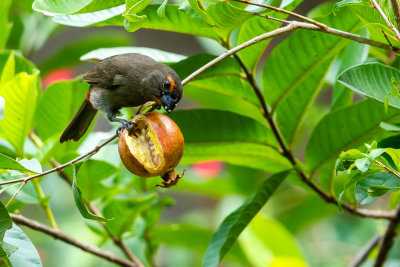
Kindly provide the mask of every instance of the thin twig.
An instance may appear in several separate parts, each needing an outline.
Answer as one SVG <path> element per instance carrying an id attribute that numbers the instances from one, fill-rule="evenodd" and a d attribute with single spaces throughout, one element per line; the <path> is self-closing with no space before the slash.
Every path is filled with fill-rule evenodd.
<path id="1" fill-rule="evenodd" d="M 256 13 L 257 12 L 253 12 L 252 15 L 261 17 L 271 20 L 277 21 L 282 23 L 289 24 L 291 21 L 275 18 L 268 15 Z"/>
<path id="2" fill-rule="evenodd" d="M 114 236 L 106 227 L 105 223 L 100 221 L 99 222 L 103 228 L 106 232 L 115 245 L 119 247 L 122 251 L 130 260 L 136 262 L 140 262 L 137 258 L 132 252 L 122 241 L 122 240 Z M 91 212 L 95 215 L 100 217 L 104 217 L 94 204 L 85 201 L 85 202 Z M 66 173 L 61 169 L 57 171 L 57 172 L 60 177 L 72 187 L 72 183 L 70 179 Z M 50 163 L 55 167 L 59 167 L 61 164 L 57 162 L 54 158 L 50 158 Z"/>
<path id="3" fill-rule="evenodd" d="M 284 13 L 300 19 L 304 21 L 308 22 L 317 26 L 323 29 L 327 28 L 328 27 L 324 24 L 309 18 L 301 15 L 297 13 L 293 12 L 280 8 L 264 4 L 252 2 L 251 1 L 239 0 L 232 0 L 234 1 L 243 3 L 256 6 L 263 7 L 268 9 L 273 10 L 277 12 Z"/>
<path id="4" fill-rule="evenodd" d="M 115 245 L 119 247 L 123 252 L 131 261 L 136 262 L 141 264 L 139 260 L 137 258 L 132 252 L 122 241 L 122 240 L 114 236 L 107 228 L 104 222 L 100 222 L 104 229 Z M 93 203 L 88 203 L 88 206 L 91 212 L 97 216 L 102 217 L 104 216 L 102 214 Z"/>
<path id="5" fill-rule="evenodd" d="M 247 68 L 238 56 L 234 54 L 234 56 L 241 66 L 246 75 L 246 76 L 254 91 L 258 98 L 262 108 L 264 117 L 267 121 L 282 151 L 281 150 L 282 155 L 288 159 L 291 163 L 295 170 L 297 170 L 299 176 L 302 182 L 306 184 L 322 198 L 325 202 L 330 203 L 337 205 L 339 201 L 333 196 L 328 194 L 311 181 L 311 179 L 299 168 L 298 168 L 296 160 L 294 156 L 288 148 L 283 140 L 278 127 L 273 119 L 260 89 L 256 83 L 253 77 Z M 342 203 L 342 208 L 353 214 L 363 217 L 383 218 L 388 219 L 392 219 L 395 215 L 393 211 L 385 211 L 362 209 L 356 208 L 346 203 Z"/>
<path id="6" fill-rule="evenodd" d="M 294 30 L 298 27 L 296 23 L 290 23 L 288 25 L 270 32 L 266 33 L 265 33 L 239 45 L 227 51 L 208 63 L 197 70 L 184 79 L 182 82 L 183 85 L 187 84 L 188 82 L 196 77 L 203 72 L 216 64 L 226 58 L 234 54 L 243 49 L 261 41 L 270 38 L 280 35 L 284 33 L 290 32 Z"/>
<path id="7" fill-rule="evenodd" d="M 393 46 L 387 35 L 383 29 L 382 32 L 386 40 L 390 46 Z"/>
<path id="8" fill-rule="evenodd" d="M 377 163 L 388 172 L 391 174 L 395 175 L 396 177 L 400 178 L 400 174 L 391 169 L 379 161 L 376 160 Z"/>
<path id="9" fill-rule="evenodd" d="M 380 48 L 385 50 L 392 51 L 396 53 L 400 53 L 400 49 L 397 47 L 395 47 L 390 44 L 389 45 L 384 43 L 378 42 L 367 38 L 360 35 L 354 34 L 333 28 L 326 26 L 326 28 L 321 28 L 315 25 L 308 23 L 293 21 L 280 20 L 280 21 L 289 25 L 295 23 L 297 28 L 322 32 L 329 34 L 330 34 L 351 40 L 361 43 L 369 45 Z M 259 16 L 263 17 L 267 19 L 272 19 L 270 18 L 272 17 L 258 14 L 256 15 Z"/>
<path id="10" fill-rule="evenodd" d="M 68 185 L 72 186 L 72 182 L 68 176 L 64 171 L 65 170 L 61 169 L 57 171 L 57 173 L 64 181 L 68 183 Z M 51 159 L 49 161 L 54 168 L 61 166 L 62 165 L 53 158 L 49 158 Z"/>
<path id="11" fill-rule="evenodd" d="M 90 155 L 97 153 L 99 149 L 106 145 L 118 137 L 118 134 L 115 134 L 104 142 L 96 147 L 90 151 L 70 161 L 55 168 L 46 171 L 35 175 L 31 175 L 23 178 L 12 180 L 1 182 L 0 181 L 0 185 L 4 185 L 9 184 L 21 182 L 26 182 L 39 177 L 58 171 L 71 165 L 81 160 Z"/>
<path id="12" fill-rule="evenodd" d="M 128 261 L 119 257 L 113 253 L 108 251 L 103 250 L 99 248 L 82 242 L 72 238 L 69 236 L 63 233 L 58 229 L 54 229 L 47 226 L 36 221 L 27 218 L 21 215 L 9 214 L 14 222 L 21 225 L 24 225 L 34 230 L 42 232 L 55 238 L 79 248 L 85 251 L 100 257 L 114 263 L 124 266 L 135 267 L 142 266 L 140 263 Z"/>
<path id="13" fill-rule="evenodd" d="M 375 234 L 368 242 L 357 254 L 353 260 L 350 264 L 349 267 L 358 267 L 366 260 L 373 249 L 377 246 L 381 236 L 380 234 Z"/>
<path id="14" fill-rule="evenodd" d="M 27 182 L 23 182 L 16 192 L 15 192 L 8 202 L 5 206 L 7 208 L 11 202 L 21 190 L 26 183 Z"/>
<path id="15" fill-rule="evenodd" d="M 393 25 L 389 20 L 379 5 L 376 1 L 377 0 L 371 0 L 371 1 L 384 20 L 386 24 L 390 27 L 392 31 L 395 35 L 398 41 L 400 41 L 400 34 L 399 32 Z"/>
<path id="16" fill-rule="evenodd" d="M 380 244 L 379 251 L 379 252 L 375 260 L 374 267 L 379 267 L 383 266 L 384 263 L 390 250 L 393 245 L 394 241 L 394 238 L 397 234 L 397 226 L 399 225 L 400 221 L 400 203 L 395 210 L 395 216 L 389 223 L 385 233 Z"/>
<path id="17" fill-rule="evenodd" d="M 400 29 L 400 9 L 399 0 L 391 0 L 392 10 L 393 8 L 394 18 L 395 20 L 397 25 L 397 29 Z"/>

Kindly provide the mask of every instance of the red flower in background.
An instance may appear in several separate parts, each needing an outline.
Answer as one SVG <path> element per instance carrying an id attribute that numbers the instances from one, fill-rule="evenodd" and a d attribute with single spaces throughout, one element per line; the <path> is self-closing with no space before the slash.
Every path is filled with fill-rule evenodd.
<path id="1" fill-rule="evenodd" d="M 53 83 L 63 80 L 68 80 L 74 78 L 76 74 L 75 73 L 74 69 L 70 68 L 62 68 L 60 69 L 54 70 L 50 72 L 49 72 L 44 76 L 42 80 L 42 84 L 43 88 L 46 88 Z"/>
<path id="2" fill-rule="evenodd" d="M 223 170 L 224 165 L 223 162 L 219 161 L 204 161 L 206 162 L 201 162 L 193 164 L 192 163 L 192 167 L 195 173 L 203 178 L 213 178 L 219 175 Z"/>

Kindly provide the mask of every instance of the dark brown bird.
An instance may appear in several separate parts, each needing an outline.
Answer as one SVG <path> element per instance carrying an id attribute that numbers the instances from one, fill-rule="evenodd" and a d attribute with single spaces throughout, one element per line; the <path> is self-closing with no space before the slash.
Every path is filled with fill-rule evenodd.
<path id="1" fill-rule="evenodd" d="M 146 56 L 134 53 L 128 53 L 107 58 L 95 65 L 93 69 L 84 74 L 82 81 L 88 82 L 90 86 L 82 105 L 65 130 L 60 138 L 61 143 L 70 139 L 77 141 L 82 137 L 89 127 L 98 110 L 106 112 L 108 119 L 113 122 L 118 122 L 122 123 L 122 127 L 132 130 L 133 123 L 116 117 L 121 107 L 135 107 L 143 104 L 149 101 L 155 101 L 159 106 L 163 106 L 168 113 L 172 111 L 180 100 L 183 94 L 183 88 L 179 77 L 173 69 Z"/>

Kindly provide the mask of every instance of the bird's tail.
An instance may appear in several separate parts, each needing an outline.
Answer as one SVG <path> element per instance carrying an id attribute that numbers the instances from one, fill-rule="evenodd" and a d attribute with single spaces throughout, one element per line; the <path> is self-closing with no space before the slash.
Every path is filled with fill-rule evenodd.
<path id="1" fill-rule="evenodd" d="M 97 112 L 93 107 L 89 101 L 86 98 L 73 118 L 64 131 L 60 138 L 60 144 L 71 139 L 77 141 L 85 134 Z"/>

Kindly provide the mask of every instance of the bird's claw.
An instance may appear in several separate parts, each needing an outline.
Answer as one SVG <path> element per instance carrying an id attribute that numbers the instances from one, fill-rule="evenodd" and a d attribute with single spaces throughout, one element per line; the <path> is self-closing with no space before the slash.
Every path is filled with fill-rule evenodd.
<path id="1" fill-rule="evenodd" d="M 126 121 L 126 120 L 122 122 L 122 126 L 120 126 L 117 130 L 118 135 L 124 128 L 128 131 L 128 133 L 137 137 L 135 130 L 135 128 L 139 125 L 135 122 L 131 121 Z"/>

